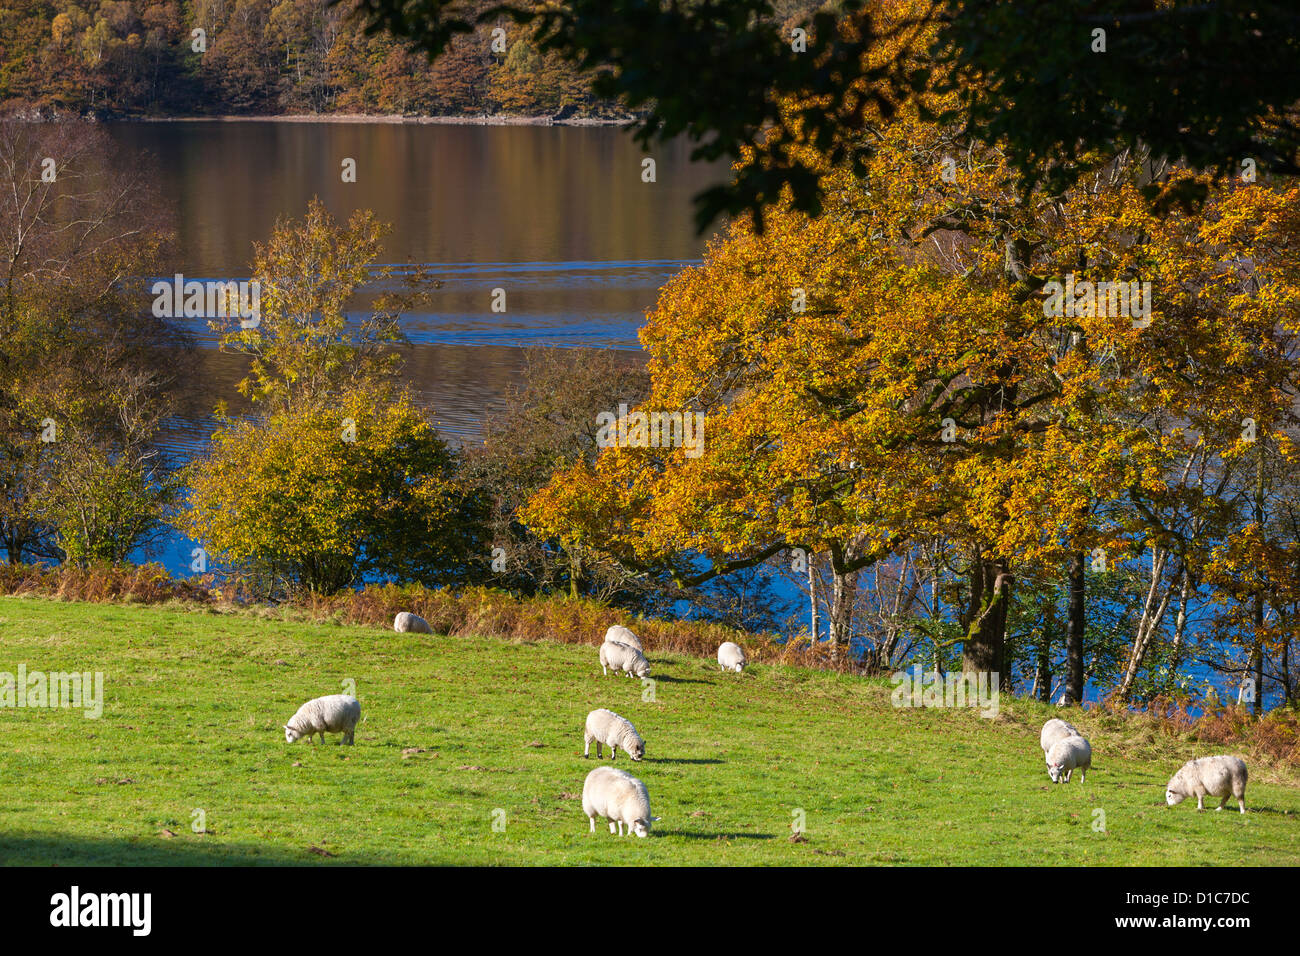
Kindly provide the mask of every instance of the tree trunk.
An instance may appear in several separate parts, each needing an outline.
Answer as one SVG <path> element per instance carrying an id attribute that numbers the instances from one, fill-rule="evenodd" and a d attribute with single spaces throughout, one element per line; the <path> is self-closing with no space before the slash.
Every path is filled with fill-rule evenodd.
<path id="1" fill-rule="evenodd" d="M 580 595 L 581 589 L 582 567 L 582 560 L 576 548 L 569 552 L 569 590 L 571 599 L 577 599 Z"/>
<path id="2" fill-rule="evenodd" d="M 1084 635 L 1086 627 L 1085 554 L 1081 549 L 1072 554 L 1068 575 L 1068 613 L 1066 642 L 1067 658 L 1067 676 L 1064 699 L 1067 704 L 1082 704 L 1084 689 Z"/>
<path id="3" fill-rule="evenodd" d="M 1252 703 L 1252 713 L 1257 720 L 1260 716 L 1263 693 L 1263 637 L 1264 615 L 1264 599 L 1263 594 L 1257 592 L 1254 597 L 1254 615 L 1255 636 L 1251 659 L 1252 678 L 1254 682 L 1254 691 Z"/>
<path id="4" fill-rule="evenodd" d="M 1127 702 L 1152 639 L 1162 623 L 1172 596 L 1174 586 L 1172 582 L 1161 592 L 1161 583 L 1170 552 L 1158 546 L 1153 546 L 1151 581 L 1125 672 L 1116 693 L 1120 701 Z"/>
<path id="5" fill-rule="evenodd" d="M 1050 648 L 1049 641 L 1045 632 L 1039 647 L 1034 682 L 1035 697 L 1042 702 L 1050 703 L 1052 676 L 1050 666 Z"/>
<path id="6" fill-rule="evenodd" d="M 1005 634 L 1011 579 L 1005 559 L 988 560 L 975 556 L 970 570 L 971 602 L 966 615 L 966 635 L 963 647 L 963 672 L 998 674 L 1001 686 L 1005 687 L 1009 679 L 1004 667 Z"/>
<path id="7" fill-rule="evenodd" d="M 1265 604 L 1265 596 L 1262 590 L 1255 592 L 1253 606 L 1254 640 L 1251 660 L 1254 689 L 1252 712 L 1256 719 L 1260 717 L 1263 692 L 1263 667 Z M 1261 530 L 1265 527 L 1266 482 L 1265 477 L 1265 442 L 1261 440 L 1258 444 L 1258 453 L 1254 507 L 1255 522 Z"/>
<path id="8" fill-rule="evenodd" d="M 813 646 L 819 641 L 820 632 L 819 612 L 816 586 L 817 580 L 816 574 L 815 555 L 809 552 L 807 559 L 807 568 L 810 599 L 810 633 Z"/>
<path id="9" fill-rule="evenodd" d="M 1191 574 L 1185 569 L 1183 574 L 1179 600 L 1179 607 L 1176 619 L 1174 636 L 1170 661 L 1171 678 L 1176 678 L 1176 672 L 1181 663 L 1188 620 L 1187 610 L 1189 603 L 1191 588 Z"/>
<path id="10" fill-rule="evenodd" d="M 1286 641 L 1282 646 L 1280 666 L 1284 697 L 1285 704 L 1295 704 L 1295 699 L 1289 667 L 1289 656 L 1290 642 Z"/>
<path id="11" fill-rule="evenodd" d="M 832 661 L 837 660 L 840 646 L 848 647 L 851 639 L 852 627 L 852 617 L 856 595 L 855 575 L 851 573 L 843 573 L 832 567 L 832 602 L 828 624 Z"/>

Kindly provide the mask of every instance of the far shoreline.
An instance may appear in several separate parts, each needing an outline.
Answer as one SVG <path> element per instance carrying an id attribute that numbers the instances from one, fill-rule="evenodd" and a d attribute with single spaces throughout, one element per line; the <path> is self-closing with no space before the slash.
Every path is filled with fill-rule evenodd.
<path id="1" fill-rule="evenodd" d="M 179 116 L 133 116 L 107 117 L 102 121 L 156 123 L 193 122 L 266 122 L 411 125 L 555 126 L 589 126 L 594 127 L 627 126 L 637 119 L 631 116 L 613 118 L 597 117 L 576 117 L 557 118 L 547 115 L 524 116 L 505 114 L 412 116 L 400 114 L 341 114 L 326 114 L 239 115 L 235 114 Z"/>

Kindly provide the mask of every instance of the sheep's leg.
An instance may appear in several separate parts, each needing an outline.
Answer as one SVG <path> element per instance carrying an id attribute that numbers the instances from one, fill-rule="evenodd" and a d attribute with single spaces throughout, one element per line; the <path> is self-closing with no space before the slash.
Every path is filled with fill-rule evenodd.
<path id="1" fill-rule="evenodd" d="M 1215 808 L 1217 812 L 1223 810 L 1227 803 L 1229 798 L 1229 794 L 1225 794 L 1223 797 L 1219 806 Z"/>
<path id="2" fill-rule="evenodd" d="M 609 831 L 612 835 L 616 833 L 616 825 L 614 821 L 610 819 L 609 824 Z"/>
<path id="3" fill-rule="evenodd" d="M 616 760 L 617 745 L 611 744 L 611 760 Z"/>
<path id="4" fill-rule="evenodd" d="M 1204 794 L 1197 794 L 1197 811 L 1203 811 L 1204 809 L 1203 800 Z"/>
<path id="5" fill-rule="evenodd" d="M 588 759 L 591 741 L 590 735 L 584 734 L 584 751 L 583 755 L 584 759 Z"/>
<path id="6" fill-rule="evenodd" d="M 1086 783 L 1086 772 L 1087 768 L 1080 768 L 1081 774 L 1081 783 Z"/>
<path id="7" fill-rule="evenodd" d="M 1239 797 L 1238 802 L 1240 810 L 1240 813 L 1245 814 L 1246 810 L 1244 802 L 1244 797 Z"/>
<path id="8" fill-rule="evenodd" d="M 594 817 L 589 817 L 590 829 L 590 833 L 594 834 L 595 830 Z"/>

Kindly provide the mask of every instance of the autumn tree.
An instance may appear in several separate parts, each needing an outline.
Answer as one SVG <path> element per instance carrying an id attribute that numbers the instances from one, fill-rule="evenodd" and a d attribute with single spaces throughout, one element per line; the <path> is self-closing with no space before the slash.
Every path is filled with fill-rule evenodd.
<path id="1" fill-rule="evenodd" d="M 487 508 L 480 494 L 460 475 L 459 460 L 399 383 L 400 311 L 426 299 L 419 269 L 409 272 L 406 292 L 373 295 L 360 319 L 349 312 L 368 282 L 390 278 L 393 268 L 376 266 L 386 228 L 368 211 L 358 211 L 343 225 L 314 199 L 301 221 L 280 221 L 268 242 L 256 245 L 253 273 L 260 290 L 256 321 L 217 319 L 221 348 L 250 356 L 250 375 L 237 386 L 251 400 L 258 417 L 239 422 L 224 415 L 209 452 L 187 466 L 188 499 L 175 524 L 214 556 L 250 573 L 275 592 L 300 588 L 326 593 L 374 577 L 441 583 L 474 580 L 485 573 L 489 555 L 480 534 Z"/>
<path id="2" fill-rule="evenodd" d="M 147 164 L 137 163 L 125 171 L 102 129 L 78 121 L 36 125 L 0 121 L 0 531 L 10 562 L 32 557 L 60 560 L 121 560 L 156 529 L 168 501 L 168 476 L 152 443 L 188 364 L 185 337 L 151 312 L 136 277 L 158 272 L 167 237 L 158 227 L 166 221 L 149 184 L 153 180 Z"/>
<path id="3" fill-rule="evenodd" d="M 634 359 L 608 350 L 529 348 L 519 382 L 506 390 L 503 409 L 486 417 L 482 445 L 470 449 L 467 457 L 468 475 L 483 488 L 493 503 L 492 530 L 494 543 L 503 549 L 506 570 L 494 576 L 496 581 L 518 590 L 563 588 L 573 596 L 593 594 L 608 597 L 626 584 L 622 577 L 610 573 L 593 559 L 589 564 L 583 551 L 550 548 L 518 522 L 518 510 L 558 471 L 581 461 L 594 461 L 600 450 L 597 441 L 600 428 L 594 410 L 616 410 L 620 404 L 636 405 L 648 394 L 649 378 L 643 366 Z"/>
<path id="4" fill-rule="evenodd" d="M 630 564 L 654 562 L 686 550 L 709 556 L 717 575 L 794 548 L 825 554 L 835 577 L 830 626 L 834 644 L 846 640 L 853 576 L 919 536 L 940 535 L 964 548 L 963 667 L 1003 673 L 1007 615 L 1017 570 L 1060 565 L 1098 547 L 1118 560 L 1155 530 L 1137 504 L 1167 496 L 1175 464 L 1189 449 L 1173 420 L 1223 442 L 1244 394 L 1269 407 L 1259 420 L 1280 421 L 1293 386 L 1283 349 L 1269 348 L 1263 362 L 1250 358 L 1243 346 L 1289 321 L 1276 298 L 1289 295 L 1289 241 L 1281 246 L 1277 285 L 1238 300 L 1223 266 L 1251 253 L 1248 240 L 1225 226 L 1247 211 L 1286 231 L 1286 195 L 1269 188 L 1212 190 L 1211 182 L 1131 152 L 1113 158 L 1104 171 L 1060 194 L 1020 178 L 1000 147 L 924 119 L 919 112 L 872 124 L 872 152 L 863 177 L 823 161 L 821 187 L 832 203 L 812 220 L 789 203 L 769 212 L 763 233 L 744 219 L 710 249 L 704 265 L 669 282 L 643 334 L 655 387 L 645 409 L 697 410 L 707 414 L 707 452 L 696 459 L 678 449 L 612 448 L 591 469 L 566 472 L 529 504 L 525 519 L 585 543 L 600 541 Z M 1213 195 L 1209 213 L 1160 216 L 1146 200 L 1153 175 Z"/>
<path id="5" fill-rule="evenodd" d="M 311 200 L 302 221 L 280 220 L 267 243 L 256 243 L 252 278 L 259 286 L 256 322 L 213 319 L 222 349 L 249 356 L 250 373 L 236 388 L 253 402 L 280 408 L 326 400 L 354 389 L 386 383 L 392 387 L 401 359 L 395 347 L 405 342 L 399 315 L 423 301 L 438 282 L 427 282 L 418 268 L 398 276 L 396 266 L 376 266 L 388 228 L 368 210 L 357 210 L 345 225 L 338 224 L 319 199 Z M 390 280 L 400 291 L 375 295 L 368 311 L 357 321 L 347 310 L 366 282 L 385 283 Z"/>
<path id="6" fill-rule="evenodd" d="M 190 492 L 177 526 L 219 559 L 245 570 L 274 594 L 299 588 L 326 594 L 369 578 L 416 580 L 431 584 L 478 580 L 489 558 L 480 531 L 483 507 L 458 477 L 455 457 L 420 410 L 404 400 L 362 386 L 331 402 L 278 407 L 262 421 L 228 421 L 213 435 L 211 451 L 186 470 Z"/>

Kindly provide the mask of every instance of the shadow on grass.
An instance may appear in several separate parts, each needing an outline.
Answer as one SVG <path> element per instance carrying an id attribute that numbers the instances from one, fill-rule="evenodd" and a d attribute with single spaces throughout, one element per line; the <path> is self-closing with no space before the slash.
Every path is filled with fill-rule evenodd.
<path id="1" fill-rule="evenodd" d="M 1233 817 L 1242 816 L 1235 801 L 1231 801 L 1226 805 L 1220 808 L 1217 804 L 1212 805 L 1207 802 L 1203 810 L 1197 812 L 1194 801 L 1190 803 L 1191 814 L 1203 816 L 1212 814 L 1221 815 L 1231 813 Z M 1268 814 L 1300 820 L 1300 815 L 1292 811 L 1266 806 L 1254 805 L 1247 803 L 1245 817 L 1254 814 Z M 1162 808 L 1174 813 L 1187 809 L 1185 804 L 1173 807 L 1168 807 L 1165 801 L 1161 800 L 1147 805 L 1154 808 Z"/>
<path id="2" fill-rule="evenodd" d="M 683 764 L 686 765 L 711 765 L 724 764 L 723 760 L 707 758 L 699 759 L 675 758 L 653 758 L 647 757 L 642 759 L 647 763 Z"/>
<path id="3" fill-rule="evenodd" d="M 1247 803 L 1245 817 L 1255 813 L 1268 814 L 1300 820 L 1300 816 L 1293 811 L 1267 806 L 1254 805 Z M 1235 816 L 1242 816 L 1235 801 L 1231 802 L 1222 808 L 1222 814 L 1230 813 Z M 1216 808 L 1213 808 L 1207 804 L 1204 813 L 1214 812 Z"/>
<path id="4" fill-rule="evenodd" d="M 673 677 L 665 675 L 656 676 L 652 674 L 652 679 L 658 682 L 692 684 L 709 684 L 713 683 L 712 681 L 677 677 Z"/>
<path id="5" fill-rule="evenodd" d="M 400 864 L 389 857 L 371 852 L 337 851 L 337 856 L 323 856 L 309 851 L 306 844 L 299 850 L 257 844 L 224 842 L 216 835 L 201 837 L 179 834 L 173 838 L 101 838 L 36 833 L 32 834 L 0 834 L 0 866 L 307 866 L 328 864 L 391 866 Z M 420 863 L 435 865 L 454 861 L 429 859 Z"/>
<path id="6" fill-rule="evenodd" d="M 754 833 L 706 833 L 665 830 L 661 831 L 656 829 L 654 832 L 659 835 L 703 840 L 736 839 L 769 840 L 776 838 L 774 834 Z"/>

